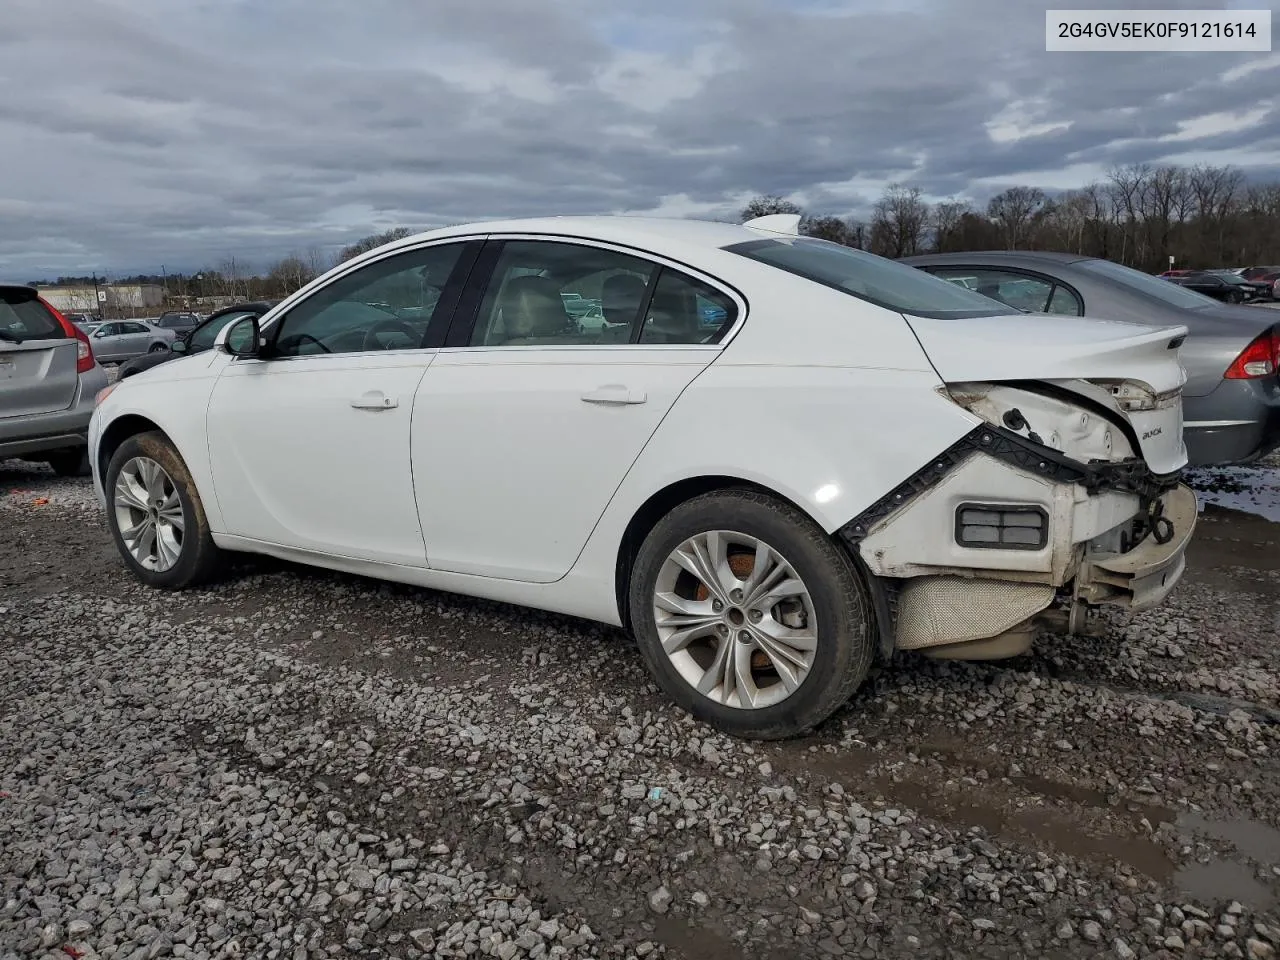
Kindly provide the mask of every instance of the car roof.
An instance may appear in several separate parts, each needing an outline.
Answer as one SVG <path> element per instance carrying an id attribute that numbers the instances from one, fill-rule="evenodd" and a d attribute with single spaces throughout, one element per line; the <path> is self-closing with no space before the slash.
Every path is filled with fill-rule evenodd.
<path id="1" fill-rule="evenodd" d="M 383 249 L 416 244 L 426 240 L 481 233 L 530 234 L 562 235 L 646 247 L 655 243 L 670 242 L 717 248 L 778 235 L 750 228 L 737 223 L 689 219 L 610 215 L 606 216 L 560 216 L 471 222 L 433 230 L 407 237 Z"/>
<path id="2" fill-rule="evenodd" d="M 1099 259 L 1095 257 L 1085 255 L 1051 251 L 986 250 L 916 255 L 903 258 L 899 261 L 907 264 L 922 263 L 954 263 L 965 265 L 980 262 L 1071 263 Z"/>

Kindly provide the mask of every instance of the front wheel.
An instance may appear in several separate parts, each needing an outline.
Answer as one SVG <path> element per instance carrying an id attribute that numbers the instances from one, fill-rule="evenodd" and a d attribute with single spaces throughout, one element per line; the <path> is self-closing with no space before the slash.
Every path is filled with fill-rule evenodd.
<path id="1" fill-rule="evenodd" d="M 103 481 L 108 504 L 108 524 L 118 549 L 135 576 L 149 586 L 168 589 L 182 589 L 210 580 L 221 566 L 221 552 L 213 542 L 200 496 L 180 455 L 163 433 L 152 431 L 127 438 L 113 454 Z"/>
<path id="2" fill-rule="evenodd" d="M 868 590 L 848 558 L 811 519 L 791 505 L 756 491 L 733 489 L 701 495 L 673 509 L 646 537 L 634 564 L 629 593 L 631 616 L 639 648 L 658 685 L 685 710 L 727 734 L 755 739 L 780 739 L 804 734 L 832 715 L 865 679 L 875 652 L 875 624 Z"/>

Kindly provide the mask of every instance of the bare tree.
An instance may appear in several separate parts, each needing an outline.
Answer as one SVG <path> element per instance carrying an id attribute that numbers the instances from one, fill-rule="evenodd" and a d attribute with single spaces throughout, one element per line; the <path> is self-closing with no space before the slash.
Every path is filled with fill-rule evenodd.
<path id="1" fill-rule="evenodd" d="M 301 288 L 313 278 L 314 274 L 304 260 L 296 255 L 290 255 L 277 262 L 268 272 L 262 284 L 268 296 L 285 296 Z"/>
<path id="2" fill-rule="evenodd" d="M 1220 263 L 1225 257 L 1225 226 L 1228 216 L 1233 212 L 1243 180 L 1243 173 L 1237 169 L 1227 166 L 1196 165 L 1188 173 L 1190 188 L 1195 197 L 1197 216 L 1208 228 L 1208 248 L 1201 251 L 1202 255 Z"/>
<path id="3" fill-rule="evenodd" d="M 943 201 L 935 206 L 933 217 L 933 248 L 935 252 L 946 252 L 958 249 L 959 230 L 964 216 L 972 211 L 968 200 Z"/>
<path id="4" fill-rule="evenodd" d="M 342 249 L 337 258 L 337 262 L 341 263 L 391 242 L 409 236 L 411 232 L 407 227 L 396 227 L 381 233 L 368 236 Z"/>
<path id="5" fill-rule="evenodd" d="M 991 198 L 988 204 L 988 216 L 1000 226 L 1007 249 L 1017 249 L 1023 244 L 1033 224 L 1044 209 L 1047 197 L 1042 189 L 1034 187 L 1014 186 Z"/>
<path id="6" fill-rule="evenodd" d="M 805 217 L 800 224 L 800 232 L 804 235 L 826 240 L 844 245 L 851 245 L 851 228 L 848 222 L 838 217 L 832 216 Z"/>
<path id="7" fill-rule="evenodd" d="M 775 195 L 762 195 L 754 198 L 745 206 L 739 218 L 742 222 L 764 216 L 782 214 L 803 214 L 802 208 L 795 203 Z"/>
<path id="8" fill-rule="evenodd" d="M 921 188 L 900 184 L 890 184 L 874 206 L 870 234 L 870 250 L 885 256 L 896 258 L 913 255 L 921 251 L 929 218 L 929 206 L 921 197 Z"/>

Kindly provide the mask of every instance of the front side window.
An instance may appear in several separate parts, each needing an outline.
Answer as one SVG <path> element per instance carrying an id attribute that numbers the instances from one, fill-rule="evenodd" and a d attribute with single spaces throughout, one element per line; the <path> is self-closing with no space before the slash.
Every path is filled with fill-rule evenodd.
<path id="1" fill-rule="evenodd" d="M 598 345 L 631 342 L 659 266 L 641 258 L 590 246 L 551 241 L 505 241 L 478 311 L 470 339 L 470 346 Z"/>
<path id="2" fill-rule="evenodd" d="M 993 316 L 1012 312 L 1008 306 L 917 268 L 832 242 L 806 237 L 752 240 L 729 246 L 726 250 L 840 291 L 857 298 L 900 313 L 941 319 Z"/>
<path id="3" fill-rule="evenodd" d="M 422 347 L 444 288 L 462 253 L 464 243 L 454 243 L 411 250 L 362 267 L 324 287 L 291 309 L 276 327 L 268 356 L 281 357 L 367 352 L 396 349 L 416 349 Z"/>

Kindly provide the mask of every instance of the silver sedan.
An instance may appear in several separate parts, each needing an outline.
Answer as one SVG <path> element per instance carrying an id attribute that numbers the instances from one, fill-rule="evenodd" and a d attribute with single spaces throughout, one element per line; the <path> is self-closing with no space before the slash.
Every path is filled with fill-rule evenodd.
<path id="1" fill-rule="evenodd" d="M 90 335 L 94 355 L 100 362 L 113 363 L 123 362 L 150 352 L 168 352 L 176 336 L 175 331 L 157 327 L 139 320 L 108 321 L 98 326 Z"/>

